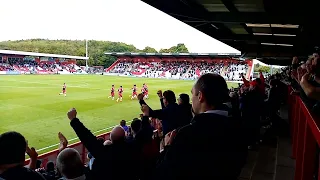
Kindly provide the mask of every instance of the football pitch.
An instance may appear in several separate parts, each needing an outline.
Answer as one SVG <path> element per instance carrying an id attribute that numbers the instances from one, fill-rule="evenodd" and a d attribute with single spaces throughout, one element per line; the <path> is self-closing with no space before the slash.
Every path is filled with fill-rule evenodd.
<path id="1" fill-rule="evenodd" d="M 57 149 L 58 138 L 57 137 L 58 132 L 62 132 L 68 138 L 70 144 L 79 141 L 76 135 L 70 125 L 66 113 L 70 108 L 75 107 L 78 112 L 78 117 L 85 125 L 89 129 L 96 135 L 109 131 L 122 120 L 130 121 L 141 113 L 138 101 L 130 99 L 132 85 L 136 84 L 139 90 L 145 82 L 148 86 L 150 99 L 146 102 L 154 109 L 160 108 L 159 99 L 155 93 L 159 90 L 173 90 L 177 96 L 181 93 L 190 93 L 194 81 L 180 80 L 170 80 L 122 77 L 94 75 L 18 75 L 10 76 L 4 75 L 0 77 L 0 133 L 8 131 L 17 131 L 24 135 L 30 146 L 35 147 L 41 154 L 51 150 Z M 108 98 L 112 84 L 115 84 L 116 92 L 121 84 L 124 89 L 123 102 L 118 103 L 114 100 Z M 67 96 L 58 95 L 61 91 L 64 82 L 67 86 Z M 228 83 L 229 87 L 236 87 L 237 83 Z"/>

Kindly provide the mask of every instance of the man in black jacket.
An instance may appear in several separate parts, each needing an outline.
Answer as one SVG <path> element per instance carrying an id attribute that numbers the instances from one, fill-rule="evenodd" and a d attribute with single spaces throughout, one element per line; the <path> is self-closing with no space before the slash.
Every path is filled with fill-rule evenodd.
<path id="1" fill-rule="evenodd" d="M 82 124 L 76 116 L 78 112 L 73 108 L 67 113 L 68 117 L 71 121 L 70 124 L 83 144 L 92 155 L 95 159 L 92 168 L 92 178 L 95 179 L 125 180 L 131 179 L 133 180 L 138 179 L 138 173 L 136 165 L 127 169 L 125 173 L 123 169 L 125 165 L 131 162 L 136 162 L 138 161 L 137 157 L 138 151 L 134 144 L 128 143 L 125 141 L 125 137 L 122 138 L 118 137 L 116 141 L 112 140 L 112 144 L 105 146 L 99 142 L 95 136 Z"/>
<path id="2" fill-rule="evenodd" d="M 183 117 L 181 115 L 181 111 L 177 103 L 176 102 L 176 97 L 173 91 L 169 90 L 168 90 L 163 93 L 163 96 L 161 91 L 158 91 L 158 96 L 160 97 L 160 101 L 162 108 L 163 109 L 156 110 L 152 110 L 150 107 L 150 117 L 157 118 L 162 122 L 163 133 L 164 135 L 173 130 L 179 127 L 179 123 Z M 143 96 L 140 94 L 138 97 L 140 105 L 147 105 L 145 101 L 143 100 Z"/>
<path id="3" fill-rule="evenodd" d="M 192 105 L 190 103 L 190 98 L 188 94 L 183 94 L 185 93 L 181 94 L 180 94 L 178 99 L 178 103 L 181 110 L 181 115 L 180 113 L 181 119 L 180 117 L 181 123 L 180 121 L 178 127 L 182 127 L 186 125 L 190 124 L 191 121 L 193 117 L 192 114 Z"/>
<path id="4" fill-rule="evenodd" d="M 175 136 L 171 135 L 170 140 L 165 142 L 172 142 L 165 145 L 165 155 L 163 159 L 158 165 L 153 179 L 165 180 L 182 179 L 213 179 L 236 180 L 240 172 L 246 158 L 247 147 L 242 142 L 241 133 L 238 128 L 228 116 L 228 112 L 220 108 L 228 97 L 228 90 L 226 82 L 220 75 L 212 74 L 206 74 L 200 77 L 192 89 L 192 105 L 195 116 L 190 124 L 180 129 Z"/>

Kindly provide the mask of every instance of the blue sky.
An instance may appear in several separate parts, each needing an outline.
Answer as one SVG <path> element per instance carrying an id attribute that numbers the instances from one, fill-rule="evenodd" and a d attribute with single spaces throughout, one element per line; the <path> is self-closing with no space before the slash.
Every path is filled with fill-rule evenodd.
<path id="1" fill-rule="evenodd" d="M 202 53 L 239 53 L 239 51 L 202 33 L 191 27 L 152 7 L 139 0 L 39 0 L 1 0 L 0 23 L 1 21 L 0 41 L 7 40 L 15 40 L 35 38 L 56 39 L 84 39 L 105 40 L 123 42 L 134 45 L 138 48 L 142 49 L 146 46 L 151 46 L 158 50 L 161 48 L 168 48 L 179 43 L 185 43 L 191 52 Z"/>

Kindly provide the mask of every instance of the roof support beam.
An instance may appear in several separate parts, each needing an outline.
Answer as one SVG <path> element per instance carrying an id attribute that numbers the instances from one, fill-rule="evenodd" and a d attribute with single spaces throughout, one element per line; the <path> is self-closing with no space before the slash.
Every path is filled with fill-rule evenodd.
<path id="1" fill-rule="evenodd" d="M 308 17 L 304 16 L 301 16 L 301 14 L 273 14 L 262 12 L 211 12 L 210 15 L 210 20 L 207 22 L 224 23 L 233 23 L 237 24 L 242 23 L 246 23 L 267 24 L 297 24 L 297 25 L 305 23 L 307 20 L 310 21 L 310 19 L 316 19 L 312 16 Z"/>
<path id="2" fill-rule="evenodd" d="M 238 9 L 236 8 L 232 0 L 222 0 L 222 2 L 229 11 L 236 14 L 239 13 Z M 250 34 L 252 34 L 253 33 L 251 28 L 247 27 L 245 23 L 240 23 L 241 26 Z"/>
<path id="3" fill-rule="evenodd" d="M 226 42 L 235 41 L 243 41 L 247 42 L 254 41 L 259 41 L 263 43 L 267 43 L 284 44 L 292 44 L 296 42 L 297 41 L 296 37 L 284 36 L 263 35 L 234 35 L 236 36 L 228 37 L 219 37 L 219 40 Z"/>

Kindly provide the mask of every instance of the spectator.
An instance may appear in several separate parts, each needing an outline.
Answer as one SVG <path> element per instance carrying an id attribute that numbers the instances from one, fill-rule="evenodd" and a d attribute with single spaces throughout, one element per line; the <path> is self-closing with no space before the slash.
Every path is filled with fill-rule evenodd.
<path id="1" fill-rule="evenodd" d="M 319 91 L 320 83 L 320 62 L 319 58 L 314 58 L 312 62 L 311 73 L 313 74 L 308 73 L 303 76 L 300 83 L 301 86 L 308 97 L 314 99 L 318 101 L 320 101 L 320 89 Z"/>
<path id="2" fill-rule="evenodd" d="M 112 145 L 105 146 L 99 142 L 95 136 L 84 126 L 76 116 L 78 112 L 74 109 L 71 109 L 67 115 L 70 120 L 70 124 L 83 144 L 93 156 L 95 158 L 94 162 L 92 166 L 92 173 L 93 179 L 101 179 L 101 177 L 105 177 L 107 171 L 108 173 L 108 179 L 112 180 L 116 180 L 120 179 L 126 180 L 130 179 L 132 180 L 137 179 L 138 174 L 135 166 L 128 169 L 126 173 L 123 173 L 123 166 L 131 162 L 137 162 L 137 152 L 133 145 L 125 141 L 124 134 L 124 130 L 120 127 L 118 127 L 112 131 L 117 131 L 111 133 Z"/>
<path id="3" fill-rule="evenodd" d="M 115 143 L 119 143 L 124 142 L 126 135 L 125 137 L 125 132 L 123 128 L 120 126 L 116 126 L 118 127 L 114 127 L 110 134 L 110 140 L 113 144 Z"/>
<path id="4" fill-rule="evenodd" d="M 190 124 L 192 117 L 193 119 L 192 112 L 192 105 L 190 103 L 190 99 L 188 94 L 180 94 L 178 100 L 179 107 L 181 108 L 181 116 L 183 117 L 179 118 L 183 121 L 179 122 L 179 123 L 178 127 L 182 127 L 188 124 Z"/>
<path id="5" fill-rule="evenodd" d="M 37 160 L 36 165 L 36 169 L 41 168 L 42 161 L 41 160 Z"/>
<path id="6" fill-rule="evenodd" d="M 233 121 L 228 116 L 228 112 L 219 109 L 228 97 L 228 90 L 226 82 L 221 76 L 214 74 L 205 74 L 198 79 L 192 90 L 192 106 L 195 116 L 190 124 L 180 129 L 177 134 L 173 133 L 166 136 L 166 144 L 164 152 L 164 157 L 157 167 L 154 179 L 206 179 L 222 179 L 226 180 L 233 179 L 237 179 L 246 158 L 246 149 L 242 142 L 241 133 L 238 128 L 234 126 Z"/>
<path id="7" fill-rule="evenodd" d="M 15 132 L 7 132 L 0 135 L 0 173 L 0 177 L 7 180 L 27 179 L 38 180 L 44 180 L 44 177 L 39 173 L 31 170 L 36 167 L 37 158 L 38 154 L 36 152 L 34 148 L 28 148 L 25 138 L 19 133 Z M 24 167 L 25 157 L 25 152 L 27 152 L 30 157 L 30 169 Z"/>
<path id="8" fill-rule="evenodd" d="M 256 82 L 257 81 L 252 81 L 249 88 L 246 92 L 242 94 L 242 116 L 244 124 L 244 126 L 246 129 L 247 137 L 246 139 L 248 140 L 247 145 L 251 148 L 253 147 L 259 142 L 260 138 L 260 118 L 262 110 L 261 106 L 262 107 L 264 103 L 264 98 L 259 87 Z"/>
<path id="9" fill-rule="evenodd" d="M 56 161 L 57 168 L 58 170 L 64 178 L 68 179 L 87 180 L 88 178 L 86 174 L 85 173 L 85 169 L 81 160 L 80 153 L 79 155 L 78 151 L 72 148 L 67 148 L 63 150 L 59 153 L 59 154 Z"/>
<path id="10" fill-rule="evenodd" d="M 126 127 L 126 121 L 125 120 L 121 120 L 120 122 L 120 126 L 123 128 L 126 133 L 128 133 L 129 129 L 127 125 Z"/>
<path id="11" fill-rule="evenodd" d="M 230 100 L 232 108 L 231 113 L 232 117 L 236 118 L 238 120 L 239 124 L 241 121 L 239 121 L 241 119 L 240 104 L 240 98 L 238 94 L 238 92 L 231 92 L 230 95 Z"/>
<path id="12" fill-rule="evenodd" d="M 154 110 L 150 109 L 150 117 L 157 118 L 162 121 L 163 134 L 166 134 L 171 131 L 179 127 L 177 123 L 183 121 L 181 116 L 180 109 L 177 103 L 176 102 L 176 97 L 173 91 L 169 90 L 168 90 L 163 93 L 163 96 L 161 92 L 158 92 L 158 96 L 159 96 L 162 109 L 156 110 Z M 143 100 L 143 96 L 141 93 L 138 97 L 140 105 L 147 105 L 145 101 Z"/>
<path id="13" fill-rule="evenodd" d="M 133 140 L 138 147 L 138 148 L 142 147 L 146 144 L 150 143 L 152 141 L 153 131 L 153 130 L 150 124 L 149 118 L 143 117 L 142 120 L 136 119 L 132 121 L 131 125 L 133 136 Z"/>
<path id="14" fill-rule="evenodd" d="M 41 172 L 43 176 L 44 176 L 46 180 L 53 180 L 57 179 L 57 174 L 54 167 L 55 166 L 53 162 L 51 161 L 50 161 L 46 164 L 46 168 L 44 172 Z"/>
<path id="15" fill-rule="evenodd" d="M 281 102 L 281 93 L 278 87 L 277 86 L 277 81 L 275 79 L 271 79 L 273 80 L 270 80 L 270 87 L 268 95 L 268 99 L 266 100 L 270 109 L 270 116 L 274 118 L 280 108 Z"/>
<path id="16" fill-rule="evenodd" d="M 132 134 L 134 138 L 139 131 L 140 131 L 142 122 L 140 119 L 135 118 L 135 120 L 134 118 L 131 124 Z"/>

